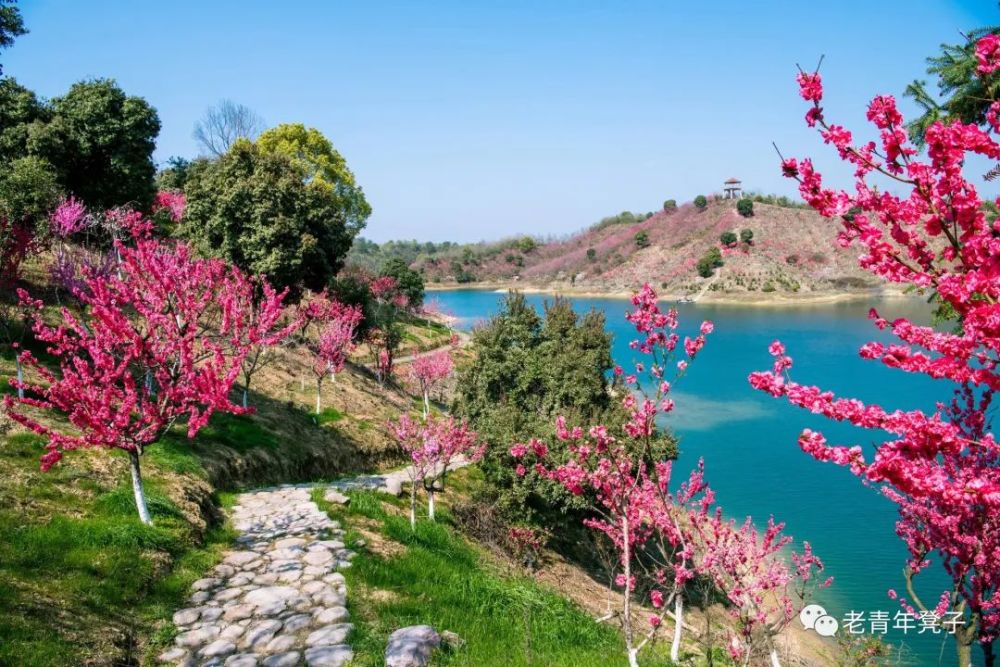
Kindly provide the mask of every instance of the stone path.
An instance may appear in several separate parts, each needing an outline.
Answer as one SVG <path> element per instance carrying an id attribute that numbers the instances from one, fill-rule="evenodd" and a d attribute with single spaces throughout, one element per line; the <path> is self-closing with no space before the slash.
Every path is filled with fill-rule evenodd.
<path id="1" fill-rule="evenodd" d="M 353 490 L 371 490 L 396 496 L 402 493 L 403 484 L 410 482 L 412 473 L 411 466 L 382 474 L 368 475 L 362 475 L 334 481 L 328 484 L 331 490 L 325 498 L 331 502 L 343 502 L 342 497 L 338 492 Z M 468 466 L 471 462 L 463 457 L 457 457 L 448 466 L 448 472 Z"/>
<path id="2" fill-rule="evenodd" d="M 174 613 L 173 620 L 179 631 L 173 647 L 159 656 L 159 662 L 184 667 L 298 667 L 343 667 L 353 658 L 353 651 L 346 641 L 353 627 L 348 621 L 345 578 L 335 570 L 348 567 L 354 555 L 342 542 L 343 530 L 310 500 L 310 486 L 285 486 L 242 494 L 232 512 L 233 525 L 240 533 L 236 550 L 228 552 L 209 577 L 194 581 L 190 607 Z"/>

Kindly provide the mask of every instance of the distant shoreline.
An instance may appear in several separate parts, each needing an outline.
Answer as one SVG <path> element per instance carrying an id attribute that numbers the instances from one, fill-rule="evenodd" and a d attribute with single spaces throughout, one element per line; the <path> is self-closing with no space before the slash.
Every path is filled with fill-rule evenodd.
<path id="1" fill-rule="evenodd" d="M 726 305 L 750 307 L 791 307 L 847 303 L 872 300 L 921 298 L 889 286 L 877 288 L 834 292 L 789 293 L 785 292 L 757 293 L 708 293 L 695 303 L 711 305 Z M 577 287 L 569 284 L 539 285 L 498 282 L 480 282 L 476 283 L 432 283 L 424 286 L 428 293 L 440 291 L 485 291 L 503 293 L 513 289 L 525 294 L 547 294 L 583 298 L 628 299 L 632 296 L 632 291 L 611 289 L 602 290 L 591 287 Z M 662 293 L 661 300 L 681 302 L 685 295 Z"/>

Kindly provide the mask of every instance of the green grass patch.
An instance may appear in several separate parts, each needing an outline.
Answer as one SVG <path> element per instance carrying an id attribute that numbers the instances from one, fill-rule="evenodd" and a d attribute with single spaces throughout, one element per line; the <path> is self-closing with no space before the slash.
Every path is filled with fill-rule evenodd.
<path id="1" fill-rule="evenodd" d="M 319 425 L 338 422 L 344 418 L 345 414 L 333 407 L 329 407 L 322 410 L 319 415 L 313 415 Z"/>
<path id="2" fill-rule="evenodd" d="M 458 633 L 467 643 L 463 648 L 437 656 L 435 665 L 515 666 L 542 665 L 574 667 L 603 667 L 623 655 L 620 638 L 614 629 L 597 623 L 570 601 L 524 576 L 502 571 L 454 528 L 446 511 L 441 511 L 437 524 L 422 520 L 413 532 L 407 517 L 386 510 L 386 496 L 368 492 L 353 492 L 349 506 L 332 506 L 322 501 L 321 492 L 314 496 L 323 508 L 342 521 L 350 537 L 352 521 L 375 520 L 382 535 L 403 547 L 401 552 L 388 558 L 361 547 L 351 569 L 345 571 L 349 590 L 348 603 L 356 629 L 350 640 L 356 651 L 355 666 L 383 665 L 383 653 L 388 634 L 401 626 L 425 623 Z M 406 499 L 392 499 L 388 505 L 406 505 Z"/>

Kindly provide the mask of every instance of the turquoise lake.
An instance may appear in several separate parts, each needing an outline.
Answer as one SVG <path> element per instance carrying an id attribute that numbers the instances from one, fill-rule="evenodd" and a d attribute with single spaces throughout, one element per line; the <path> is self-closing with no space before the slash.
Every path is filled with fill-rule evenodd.
<path id="1" fill-rule="evenodd" d="M 928 306 L 919 300 L 895 299 L 875 302 L 767 308 L 693 304 L 678 304 L 682 334 L 695 334 L 702 319 L 713 320 L 716 329 L 684 378 L 675 385 L 676 410 L 667 423 L 679 438 L 681 452 L 676 475 L 684 478 L 700 457 L 705 459 L 706 476 L 726 514 L 739 519 L 751 514 L 760 525 L 772 514 L 798 542 L 809 540 L 836 581 L 816 597 L 838 621 L 851 611 L 864 613 L 866 633 L 872 612 L 886 611 L 891 619 L 900 606 L 887 597 L 888 588 L 904 591 L 902 569 L 907 552 L 894 532 L 895 507 L 875 490 L 864 486 L 846 469 L 816 461 L 798 449 L 797 436 L 804 427 L 822 430 L 832 444 L 860 444 L 868 453 L 881 435 L 830 422 L 752 389 L 746 380 L 750 371 L 770 368 L 769 342 L 780 338 L 796 363 L 791 373 L 796 380 L 893 409 L 933 409 L 935 402 L 950 398 L 949 385 L 923 377 L 904 373 L 858 358 L 857 351 L 865 341 L 890 338 L 873 327 L 866 314 L 872 305 L 888 320 L 903 316 L 925 323 L 930 321 Z M 503 294 L 478 290 L 429 291 L 427 297 L 458 318 L 459 327 L 466 330 L 495 313 Z M 891 621 L 886 640 L 905 643 L 908 665 L 955 665 L 954 641 L 939 634 L 893 631 Z M 623 315 L 631 304 L 621 299 L 573 298 L 578 313 L 593 308 L 606 312 L 608 329 L 614 334 L 615 361 L 626 367 L 638 357 L 627 345 L 635 334 Z M 918 592 L 924 600 L 937 600 L 947 581 L 928 569 L 918 580 Z M 529 300 L 540 309 L 548 296 L 528 295 Z"/>

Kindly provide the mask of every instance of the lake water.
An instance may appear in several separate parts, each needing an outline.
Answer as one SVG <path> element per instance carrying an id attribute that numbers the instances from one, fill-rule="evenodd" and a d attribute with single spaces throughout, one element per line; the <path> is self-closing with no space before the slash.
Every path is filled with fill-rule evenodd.
<path id="1" fill-rule="evenodd" d="M 746 379 L 749 372 L 770 368 L 769 342 L 780 338 L 795 361 L 794 379 L 893 409 L 932 409 L 936 401 L 949 398 L 948 385 L 860 359 L 856 351 L 865 341 L 890 338 L 875 329 L 866 316 L 871 305 L 890 320 L 902 316 L 928 323 L 929 309 L 920 300 L 896 299 L 881 302 L 771 308 L 678 304 L 682 334 L 694 334 L 703 319 L 713 320 L 716 330 L 675 390 L 676 410 L 668 423 L 680 440 L 681 456 L 676 468 L 679 479 L 703 456 L 707 477 L 727 515 L 740 518 L 751 514 L 760 525 L 772 513 L 798 541 L 809 540 L 836 582 L 818 596 L 831 615 L 842 620 L 849 611 L 863 612 L 867 633 L 872 612 L 885 611 L 892 618 L 900 606 L 887 598 L 887 589 L 905 590 L 901 572 L 907 552 L 894 532 L 895 507 L 843 468 L 817 462 L 797 448 L 797 435 L 806 427 L 823 431 L 832 444 L 859 444 L 869 452 L 879 434 L 828 421 L 751 389 Z M 501 293 L 477 290 L 456 290 L 427 293 L 458 319 L 460 328 L 468 329 L 497 311 Z M 892 620 L 886 639 L 907 644 L 908 665 L 955 665 L 953 640 L 928 633 L 892 631 Z M 578 313 L 594 307 L 607 313 L 607 327 L 614 335 L 615 361 L 626 367 L 638 357 L 627 345 L 635 333 L 623 316 L 631 303 L 621 299 L 573 298 Z M 928 569 L 917 582 L 923 600 L 937 600 L 947 581 Z M 529 299 L 539 310 L 548 296 L 529 295 Z"/>

